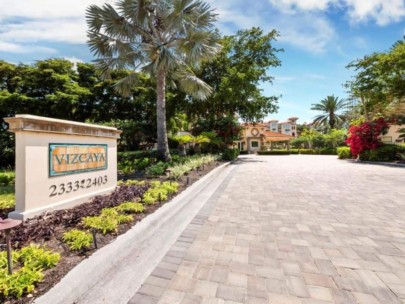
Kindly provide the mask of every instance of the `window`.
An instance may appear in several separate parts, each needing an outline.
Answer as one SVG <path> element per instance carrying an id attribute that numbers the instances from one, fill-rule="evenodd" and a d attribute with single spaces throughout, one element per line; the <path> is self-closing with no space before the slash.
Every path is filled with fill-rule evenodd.
<path id="1" fill-rule="evenodd" d="M 259 142 L 257 141 L 251 141 L 251 147 L 254 148 L 258 148 L 259 146 Z"/>

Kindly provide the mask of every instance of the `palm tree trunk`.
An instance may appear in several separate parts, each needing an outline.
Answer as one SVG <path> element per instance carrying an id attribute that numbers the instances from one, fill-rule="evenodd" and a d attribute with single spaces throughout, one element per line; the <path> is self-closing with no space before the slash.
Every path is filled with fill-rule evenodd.
<path id="1" fill-rule="evenodd" d="M 161 68 L 157 73 L 157 108 L 156 106 L 157 114 L 157 155 L 158 159 L 166 162 L 171 161 L 171 158 L 168 146 L 167 132 L 166 123 L 166 116 L 165 93 L 165 71 Z"/>

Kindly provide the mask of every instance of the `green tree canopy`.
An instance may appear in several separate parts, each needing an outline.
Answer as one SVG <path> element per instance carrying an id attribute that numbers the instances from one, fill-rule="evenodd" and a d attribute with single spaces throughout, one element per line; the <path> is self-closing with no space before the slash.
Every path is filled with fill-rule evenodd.
<path id="1" fill-rule="evenodd" d="M 367 121 L 371 120 L 376 116 L 381 115 L 391 117 L 400 115 L 405 116 L 405 41 L 403 40 L 395 43 L 389 51 L 385 52 L 377 52 L 352 62 L 346 67 L 354 70 L 356 73 L 352 80 L 348 81 L 345 85 L 352 97 L 360 102 L 360 113 L 364 115 Z"/>
<path id="2" fill-rule="evenodd" d="M 264 96 L 260 86 L 266 83 L 272 83 L 272 77 L 268 75 L 270 68 L 280 66 L 281 62 L 276 55 L 281 50 L 274 48 L 273 44 L 278 36 L 278 32 L 274 30 L 268 33 L 264 33 L 260 28 L 254 28 L 250 29 L 238 31 L 235 35 L 222 37 L 222 42 L 223 48 L 213 62 L 204 62 L 200 74 L 202 79 L 210 85 L 213 89 L 213 93 L 207 100 L 203 101 L 193 100 L 187 103 L 188 111 L 191 115 L 201 118 L 209 118 L 213 120 L 226 116 L 231 116 L 236 115 L 241 119 L 247 121 L 257 121 L 262 120 L 268 113 L 274 113 L 277 109 L 277 102 L 278 98 L 274 96 Z"/>

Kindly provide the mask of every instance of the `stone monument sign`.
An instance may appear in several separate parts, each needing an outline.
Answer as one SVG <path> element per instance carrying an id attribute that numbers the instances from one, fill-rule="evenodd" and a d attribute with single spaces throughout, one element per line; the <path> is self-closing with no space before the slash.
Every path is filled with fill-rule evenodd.
<path id="1" fill-rule="evenodd" d="M 9 131 L 16 134 L 16 206 L 15 211 L 9 214 L 9 218 L 26 219 L 50 210 L 68 208 L 81 203 L 94 196 L 109 193 L 115 189 L 117 182 L 117 140 L 122 132 L 115 128 L 29 115 L 16 115 L 15 117 L 3 118 L 9 125 Z"/>

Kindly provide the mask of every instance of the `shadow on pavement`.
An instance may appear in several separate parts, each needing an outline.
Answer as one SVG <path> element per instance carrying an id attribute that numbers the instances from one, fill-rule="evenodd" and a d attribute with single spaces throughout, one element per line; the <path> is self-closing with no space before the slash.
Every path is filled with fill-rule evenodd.
<path id="1" fill-rule="evenodd" d="M 241 165 L 245 163 L 256 163 L 265 162 L 261 160 L 257 160 L 249 158 L 239 158 L 231 162 L 231 165 Z"/>

